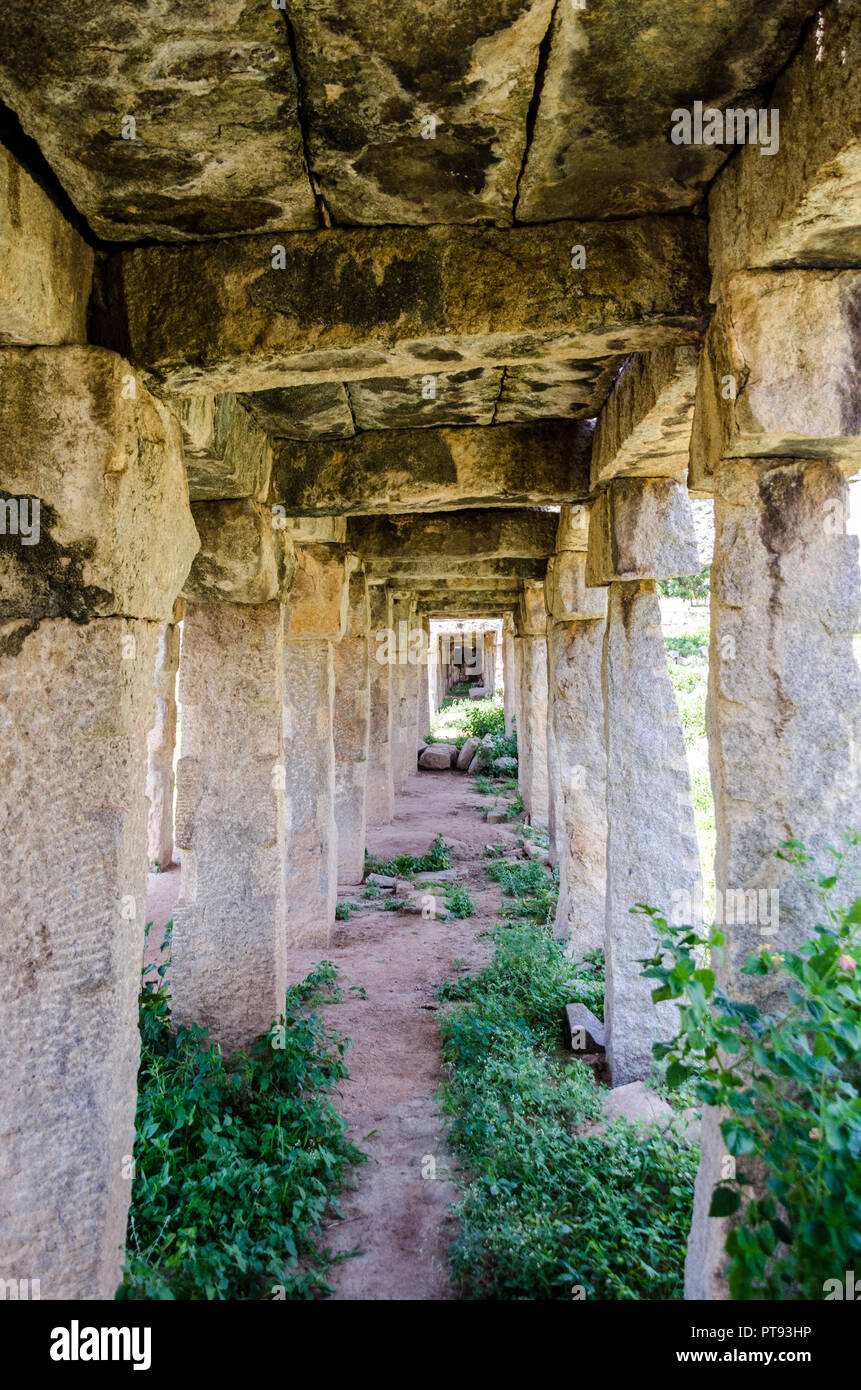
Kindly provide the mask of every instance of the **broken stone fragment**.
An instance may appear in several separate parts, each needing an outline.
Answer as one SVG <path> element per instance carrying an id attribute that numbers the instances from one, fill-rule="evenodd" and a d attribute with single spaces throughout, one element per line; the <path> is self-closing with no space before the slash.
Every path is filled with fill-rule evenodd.
<path id="1" fill-rule="evenodd" d="M 426 746 L 419 760 L 419 767 L 424 770 L 449 770 L 457 761 L 457 750 L 453 744 L 435 744 Z"/>
<path id="2" fill-rule="evenodd" d="M 493 760 L 493 770 L 501 775 L 509 775 L 517 772 L 518 762 L 516 758 L 508 755 L 503 755 Z"/>
<path id="3" fill-rule="evenodd" d="M 606 1044 L 604 1024 L 583 1004 L 578 1002 L 565 1006 L 562 1012 L 564 1043 L 567 1049 L 577 1052 L 593 1052 L 599 1049 L 604 1049 Z"/>
<path id="4" fill-rule="evenodd" d="M 480 744 L 480 740 L 474 736 L 470 736 L 462 746 L 458 755 L 456 766 L 458 770 L 467 771 Z"/>
<path id="5" fill-rule="evenodd" d="M 365 881 L 367 884 L 391 890 L 395 888 L 397 881 L 395 877 L 375 873 L 367 874 Z"/>

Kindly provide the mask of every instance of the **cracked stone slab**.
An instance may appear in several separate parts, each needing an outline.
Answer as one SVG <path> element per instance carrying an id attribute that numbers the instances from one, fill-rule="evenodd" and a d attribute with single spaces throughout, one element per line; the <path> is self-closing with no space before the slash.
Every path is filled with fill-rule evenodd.
<path id="1" fill-rule="evenodd" d="M 353 228 L 284 234 L 283 256 L 273 256 L 272 236 L 223 239 L 205 245 L 149 246 L 116 253 L 108 262 L 105 312 L 96 328 L 110 345 L 117 340 L 152 381 L 173 394 L 188 395 L 395 376 L 585 358 L 590 360 L 697 339 L 707 324 L 707 272 L 704 222 L 678 216 L 592 224 L 559 222 L 544 228 Z M 571 244 L 587 245 L 587 267 L 571 268 Z"/>
<path id="2" fill-rule="evenodd" d="M 386 377 L 353 382 L 347 387 L 357 428 L 363 430 L 396 429 L 402 430 L 425 426 L 466 425 L 486 426 L 493 422 L 503 372 L 502 368 L 474 368 L 465 372 L 424 374 L 416 377 Z"/>
<path id="3" fill-rule="evenodd" d="M 499 399 L 494 418 L 495 423 L 517 422 L 550 417 L 571 418 L 588 418 L 598 412 L 612 384 L 613 379 L 625 359 L 624 355 L 615 355 L 597 362 L 587 360 L 541 364 L 533 363 L 526 367 L 506 366 Z"/>
<path id="4" fill-rule="evenodd" d="M 452 560 L 445 557 L 427 557 L 422 560 L 398 559 L 365 561 L 365 569 L 370 581 L 390 581 L 394 583 L 425 579 L 454 578 L 498 579 L 504 582 L 522 579 L 541 579 L 545 576 L 547 562 L 543 559 L 523 559 L 511 558 L 484 560 Z"/>
<path id="5" fill-rule="evenodd" d="M 13 0 L 4 5 L 0 95 L 18 116 L 25 132 L 34 138 L 71 198 L 98 235 L 107 241 L 206 238 L 273 228 L 318 226 L 319 216 L 306 170 L 297 107 L 298 88 L 284 16 L 271 5 L 239 0 L 220 5 L 181 0 L 148 8 L 123 0 L 106 7 L 87 5 L 64 11 L 61 24 L 52 8 Z"/>
<path id="6" fill-rule="evenodd" d="M 510 221 L 526 142 L 528 117 L 541 45 L 551 18 L 554 0 L 470 0 L 470 4 L 452 5 L 446 0 L 404 0 L 396 6 L 369 8 L 364 0 L 343 0 L 335 7 L 323 0 L 289 0 L 289 12 L 301 74 L 310 160 L 322 198 L 336 223 L 410 223 Z"/>
<path id="7" fill-rule="evenodd" d="M 803 23 L 818 7 L 809 0 L 776 0 L 766 8 L 752 0 L 729 6 L 710 0 L 653 0 L 648 5 L 588 4 L 582 10 L 564 2 L 557 5 L 535 123 L 516 208 L 517 221 L 538 222 L 567 217 L 600 218 L 693 208 L 728 155 L 726 150 L 706 145 L 676 145 L 669 141 L 672 111 L 698 101 L 722 108 L 735 104 L 760 107 L 761 92 L 791 55 Z"/>
<path id="8" fill-rule="evenodd" d="M 588 497 L 591 431 L 587 425 L 550 422 L 531 426 L 501 426 L 492 428 L 426 429 L 361 433 L 350 441 L 279 442 L 275 451 L 272 498 L 292 512 L 310 515 L 318 513 L 384 514 L 401 512 L 458 510 L 469 506 L 548 504 Z"/>

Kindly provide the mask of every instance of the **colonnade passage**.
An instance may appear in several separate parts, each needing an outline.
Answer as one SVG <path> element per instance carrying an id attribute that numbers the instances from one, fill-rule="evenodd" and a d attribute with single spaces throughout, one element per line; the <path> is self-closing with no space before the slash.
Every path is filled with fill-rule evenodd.
<path id="1" fill-rule="evenodd" d="M 651 924 L 631 907 L 699 900 L 701 875 L 682 729 L 666 665 L 657 582 L 699 573 L 691 498 L 714 502 L 708 725 L 720 891 L 780 890 L 780 946 L 790 949 L 813 919 L 813 893 L 773 856 L 781 840 L 803 840 L 818 870 L 858 814 L 861 684 L 851 642 L 859 627 L 858 541 L 847 533 L 848 481 L 861 467 L 861 217 L 858 4 L 740 6 L 726 23 L 684 3 L 626 23 L 617 6 L 489 5 L 414 28 L 409 4 L 340 26 L 307 0 L 280 9 L 244 1 L 222 20 L 176 1 L 126 21 L 108 10 L 95 48 L 83 13 L 67 15 L 61 35 L 46 7 L 10 0 L 0 33 L 0 515 L 0 821 L 4 860 L 0 938 L 0 1277 L 39 1277 L 42 1298 L 111 1298 L 121 1276 L 139 1057 L 137 1009 L 149 864 L 182 861 L 171 972 L 174 1022 L 200 1022 L 226 1050 L 248 1044 L 281 1009 L 293 949 L 328 948 L 340 884 L 362 882 L 367 827 L 390 823 L 440 700 L 460 680 L 493 694 L 499 666 L 526 819 L 549 828 L 561 885 L 554 933 L 571 955 L 605 949 L 607 1056 L 614 1087 L 645 1077 L 674 1009 L 654 1006 L 638 962 L 654 948 Z M 716 1114 L 707 1111 L 687 1269 L 689 1298 L 725 1297 L 724 1222 L 707 1215 L 724 1152 Z M 673 108 L 738 101 L 780 113 L 779 146 L 671 140 Z M 735 997 L 757 1001 L 761 985 L 740 972 L 758 929 L 739 923 L 730 935 L 720 983 Z M 482 648 L 470 671 L 428 634 L 432 619 L 469 620 Z"/>

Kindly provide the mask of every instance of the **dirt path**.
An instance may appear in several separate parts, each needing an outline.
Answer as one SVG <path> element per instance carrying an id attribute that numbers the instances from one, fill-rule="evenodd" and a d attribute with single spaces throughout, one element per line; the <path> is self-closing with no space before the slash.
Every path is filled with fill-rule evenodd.
<path id="1" fill-rule="evenodd" d="M 372 855 L 388 858 L 403 852 L 425 854 L 438 832 L 454 846 L 453 865 L 465 869 L 462 881 L 476 901 L 477 916 L 447 922 L 424 920 L 418 916 L 371 909 L 338 924 L 326 956 L 339 966 L 341 986 L 363 985 L 367 998 L 351 995 L 325 1013 L 353 1042 L 348 1055 L 351 1080 L 344 1084 L 338 1104 L 350 1127 L 350 1136 L 371 1158 L 356 1173 L 356 1187 L 343 1197 L 344 1222 L 333 1222 L 328 1234 L 336 1252 L 360 1248 L 364 1253 L 332 1267 L 336 1299 L 387 1300 L 443 1300 L 452 1298 L 445 1252 L 453 1231 L 448 1206 L 456 1194 L 446 1177 L 451 1161 L 443 1143 L 436 1093 L 440 1080 L 440 1047 L 434 992 L 459 960 L 472 970 L 490 958 L 490 944 L 475 938 L 495 922 L 500 900 L 498 887 L 486 885 L 483 850 L 487 843 L 515 843 L 510 825 L 486 825 L 478 812 L 489 803 L 463 773 L 421 773 L 410 778 L 407 792 L 398 797 L 393 824 L 368 829 L 368 849 Z M 321 951 L 290 952 L 291 979 L 299 978 L 320 958 Z M 437 1176 L 433 1181 L 421 1176 L 429 1158 L 435 1161 Z M 350 894 L 354 901 L 363 902 L 360 889 Z"/>
<path id="2" fill-rule="evenodd" d="M 514 823 L 486 825 L 479 812 L 493 802 L 476 791 L 473 780 L 456 771 L 412 775 L 407 792 L 398 797 L 392 825 L 368 828 L 368 849 L 372 855 L 387 859 L 401 853 L 425 854 L 438 832 L 454 847 L 452 864 L 465 872 L 459 882 L 469 890 L 477 906 L 477 916 L 443 922 L 379 909 L 363 898 L 361 887 L 344 891 L 362 910 L 346 921 L 336 923 L 330 947 L 289 952 L 288 982 L 300 980 L 322 958 L 337 964 L 344 1001 L 325 1008 L 327 1022 L 353 1039 L 348 1054 L 350 1077 L 335 1100 L 349 1127 L 350 1136 L 369 1156 L 369 1162 L 356 1170 L 355 1187 L 343 1194 L 344 1221 L 332 1221 L 327 1234 L 333 1249 L 340 1254 L 359 1247 L 364 1254 L 333 1264 L 331 1276 L 337 1300 L 443 1300 L 455 1297 L 448 1279 L 446 1249 L 453 1232 L 448 1206 L 456 1194 L 446 1177 L 452 1162 L 444 1147 L 436 1093 L 440 1080 L 440 1047 L 434 991 L 445 978 L 457 973 L 456 961 L 471 970 L 481 966 L 491 955 L 491 944 L 476 937 L 496 921 L 500 900 L 499 887 L 486 884 L 484 848 L 487 843 L 515 845 Z M 172 909 L 167 875 L 155 876 L 155 916 L 162 922 Z M 436 1179 L 423 1178 L 429 1158 L 436 1164 Z M 367 997 L 347 993 L 350 985 L 363 986 Z M 153 928 L 154 946 L 162 934 Z"/>

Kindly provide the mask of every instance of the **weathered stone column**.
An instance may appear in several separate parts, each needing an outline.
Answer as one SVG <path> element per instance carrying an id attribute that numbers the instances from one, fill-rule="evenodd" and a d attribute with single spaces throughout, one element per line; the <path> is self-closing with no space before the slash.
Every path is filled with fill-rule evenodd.
<path id="1" fill-rule="evenodd" d="M 340 545 L 308 545 L 299 548 L 299 565 L 285 623 L 284 666 L 284 757 L 286 780 L 286 827 L 287 941 L 289 945 L 328 945 L 337 901 L 338 845 L 335 811 L 335 753 L 333 727 L 335 689 L 333 643 L 340 640 L 346 628 L 348 580 L 358 561 Z"/>
<path id="2" fill-rule="evenodd" d="M 519 671 L 519 698 L 517 732 L 518 742 L 518 779 L 527 818 L 531 824 L 547 825 L 549 814 L 549 787 L 547 737 L 547 669 L 546 618 L 543 581 L 525 581 L 516 620 L 518 634 L 515 641 Z"/>
<path id="3" fill-rule="evenodd" d="M 363 571 L 358 571 L 350 577 L 346 633 L 333 649 L 335 692 L 333 727 L 335 758 L 335 815 L 338 837 L 338 880 L 346 884 L 359 884 L 363 879 L 366 830 L 366 802 L 370 723 L 370 680 L 368 641 L 369 617 L 368 585 Z"/>
<path id="4" fill-rule="evenodd" d="M 396 593 L 393 598 L 392 619 L 393 640 L 392 647 L 392 673 L 393 695 L 392 711 L 393 727 L 392 741 L 393 751 L 393 772 L 395 793 L 401 793 L 406 789 L 407 779 L 415 763 L 415 730 L 418 696 L 415 669 L 409 662 L 409 644 L 413 623 L 415 602 L 412 596 Z"/>
<path id="5" fill-rule="evenodd" d="M 111 1299 L 120 1280 L 129 1196 L 140 1041 L 137 1014 L 146 902 L 146 756 L 157 643 L 198 545 L 188 503 L 179 427 L 121 357 L 94 347 L 0 349 L 0 473 L 7 498 L 4 534 L 0 535 L 0 820 L 5 864 L 0 891 L 0 1278 L 39 1281 L 42 1299 Z"/>
<path id="6" fill-rule="evenodd" d="M 418 693 L 418 725 L 417 729 L 418 737 L 417 742 L 420 743 L 430 728 L 431 707 L 430 696 L 430 619 L 424 615 L 421 620 L 422 641 L 418 671 L 419 688 Z"/>
<path id="7" fill-rule="evenodd" d="M 483 683 L 488 697 L 493 696 L 495 689 L 496 655 L 496 633 L 492 631 L 484 634 L 483 640 L 484 644 L 482 660 L 483 666 Z"/>
<path id="8" fill-rule="evenodd" d="M 178 601 L 173 615 L 174 621 L 163 626 L 159 634 L 155 670 L 156 721 L 148 735 L 148 758 L 146 792 L 148 804 L 147 829 L 147 856 L 149 865 L 165 870 L 172 863 L 174 848 L 174 759 L 176 743 L 177 715 L 176 688 L 180 651 L 180 622 L 182 615 L 182 602 Z"/>
<path id="9" fill-rule="evenodd" d="M 366 807 L 367 823 L 372 825 L 389 824 L 394 816 L 392 700 L 393 696 L 393 667 L 388 658 L 388 636 L 392 627 L 392 599 L 390 590 L 383 584 L 369 585 L 370 625 L 368 644 L 370 683 L 370 733 Z"/>
<path id="10" fill-rule="evenodd" d="M 417 749 L 420 741 L 420 734 L 421 652 L 422 631 L 421 618 L 414 613 L 410 624 L 409 641 L 407 656 L 407 707 L 408 731 L 406 779 L 417 771 Z"/>
<path id="11" fill-rule="evenodd" d="M 171 980 L 174 1020 L 209 1027 L 212 1037 L 228 1051 L 250 1044 L 283 1011 L 286 971 L 284 872 L 284 784 L 281 688 L 284 613 L 278 601 L 258 605 L 187 602 L 180 676 L 180 697 L 183 708 L 182 754 L 177 767 L 177 842 L 182 852 L 181 896 L 174 910 Z"/>
<path id="12" fill-rule="evenodd" d="M 718 980 L 734 997 L 751 1000 L 766 1010 L 781 1006 L 768 977 L 742 975 L 744 960 L 762 944 L 793 951 L 811 934 L 819 909 L 815 891 L 797 879 L 788 865 L 774 858 L 774 851 L 784 839 L 799 839 L 815 859 L 807 868 L 811 876 L 834 869 L 827 846 L 841 847 L 841 834 L 858 826 L 859 752 L 861 745 L 861 679 L 851 643 L 859 617 L 858 540 L 844 534 L 849 494 L 841 470 L 829 461 L 777 459 L 725 460 L 715 469 L 715 551 L 711 577 L 712 622 L 708 708 L 709 747 L 717 826 L 716 885 L 727 944 Z M 705 1112 L 702 1155 L 686 1269 L 686 1297 L 695 1299 L 726 1297 L 724 1244 L 728 1223 L 707 1216 L 724 1149 L 716 1112 Z M 843 884 L 844 897 L 857 895 L 857 879 Z"/>
<path id="13" fill-rule="evenodd" d="M 512 616 L 507 614 L 503 622 L 502 637 L 503 698 L 504 710 L 504 724 L 506 737 L 511 737 L 515 727 L 516 686 L 517 682 L 514 654 L 514 625 Z"/>
<path id="14" fill-rule="evenodd" d="M 608 1031 L 607 1054 L 615 1087 L 644 1077 L 653 1065 L 652 1044 L 674 1032 L 675 1007 L 651 1003 L 651 983 L 641 977 L 639 960 L 654 949 L 650 920 L 629 910 L 640 902 L 670 911 L 679 903 L 700 901 L 700 870 L 685 749 L 673 688 L 667 670 L 655 579 L 698 571 L 699 565 L 689 501 L 684 486 L 669 478 L 647 480 L 618 479 L 597 496 L 590 518 L 586 579 L 589 584 L 610 585 L 603 662 L 607 764 L 606 963 L 605 1021 Z"/>
<path id="15" fill-rule="evenodd" d="M 576 508 L 581 525 L 572 527 L 571 508 L 562 508 L 557 554 L 549 560 L 546 580 L 548 673 L 548 747 L 551 789 L 551 814 L 561 884 L 553 935 L 568 942 L 573 956 L 604 944 L 606 868 L 606 760 L 602 668 L 607 599 L 605 589 L 585 587 L 587 509 Z"/>

